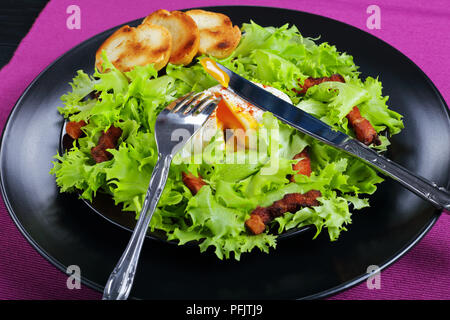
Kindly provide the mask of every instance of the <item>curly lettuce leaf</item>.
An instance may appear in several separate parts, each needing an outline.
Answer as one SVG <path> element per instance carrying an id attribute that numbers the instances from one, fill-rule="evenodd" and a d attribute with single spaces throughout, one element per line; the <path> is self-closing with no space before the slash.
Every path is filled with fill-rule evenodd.
<path id="1" fill-rule="evenodd" d="M 67 117 L 71 114 L 76 113 L 85 109 L 89 107 L 91 101 L 83 101 L 94 89 L 96 82 L 93 77 L 91 77 L 81 70 L 77 70 L 77 74 L 69 84 L 73 90 L 61 96 L 61 100 L 64 104 L 64 107 L 58 107 L 58 111 L 65 117 Z"/>
<path id="2" fill-rule="evenodd" d="M 183 235 L 183 244 L 187 241 L 205 239 L 200 243 L 200 248 L 202 252 L 207 250 L 210 246 L 214 247 L 216 255 L 221 259 L 226 258 L 230 258 L 230 255 L 233 251 L 235 259 L 239 260 L 241 253 L 250 251 L 256 247 L 265 252 L 271 247 L 275 246 L 274 236 L 264 234 L 255 237 L 247 234 L 244 225 L 245 218 L 248 216 L 245 211 L 226 207 L 217 202 L 209 186 L 204 186 L 196 196 L 190 199 L 187 208 L 187 212 L 193 224 L 185 231 L 177 230 L 170 238 L 174 238 L 175 234 Z M 194 230 L 197 230 L 196 234 L 203 234 L 201 238 L 195 235 Z"/>

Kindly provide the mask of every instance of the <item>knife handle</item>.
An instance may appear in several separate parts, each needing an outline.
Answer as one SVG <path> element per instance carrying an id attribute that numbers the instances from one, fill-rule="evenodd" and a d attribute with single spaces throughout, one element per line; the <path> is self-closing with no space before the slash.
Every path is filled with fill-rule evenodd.
<path id="1" fill-rule="evenodd" d="M 383 173 L 392 178 L 401 184 L 406 188 L 420 197 L 429 202 L 439 209 L 443 209 L 450 210 L 450 193 L 444 187 L 440 187 L 435 183 L 413 173 L 396 163 L 380 155 L 376 152 L 355 139 L 348 139 L 339 147 L 348 153 L 362 159 L 363 161 L 376 168 Z"/>

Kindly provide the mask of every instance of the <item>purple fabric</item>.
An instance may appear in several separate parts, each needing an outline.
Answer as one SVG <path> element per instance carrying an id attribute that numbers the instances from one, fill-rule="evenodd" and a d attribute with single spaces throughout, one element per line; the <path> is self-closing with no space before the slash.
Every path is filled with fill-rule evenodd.
<path id="1" fill-rule="evenodd" d="M 450 84 L 446 75 L 450 67 L 448 56 L 450 49 L 450 8 L 446 0 L 416 1 L 404 0 L 398 1 L 378 0 L 374 3 L 381 8 L 381 30 L 370 30 L 366 27 L 367 9 L 374 2 L 362 0 L 317 1 L 265 0 L 261 1 L 221 0 L 192 0 L 188 2 L 177 0 L 138 0 L 134 1 L 112 0 L 107 1 L 69 0 L 53 0 L 46 6 L 17 50 L 9 64 L 0 71 L 0 129 L 4 125 L 11 108 L 29 83 L 49 64 L 59 56 L 79 43 L 100 32 L 122 23 L 139 18 L 159 8 L 171 10 L 189 7 L 216 5 L 254 5 L 283 7 L 314 13 L 342 21 L 369 32 L 389 43 L 413 60 L 431 79 L 448 102 L 450 101 Z M 444 214 L 428 234 L 409 252 L 393 265 L 381 273 L 381 290 L 371 290 L 363 283 L 330 299 L 450 299 L 450 216 Z M 66 286 L 67 277 L 36 252 L 17 229 L 6 210 L 4 203 L 0 199 L 0 299 L 100 299 L 101 294 L 84 286 L 79 290 L 69 290 Z M 77 4 L 81 9 L 81 30 L 69 30 L 66 26 L 67 6 Z"/>

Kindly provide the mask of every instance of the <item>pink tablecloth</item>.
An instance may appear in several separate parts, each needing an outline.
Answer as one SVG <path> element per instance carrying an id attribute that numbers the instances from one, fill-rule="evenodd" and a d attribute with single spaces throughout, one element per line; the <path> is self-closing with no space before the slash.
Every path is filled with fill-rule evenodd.
<path id="1" fill-rule="evenodd" d="M 408 0 L 395 1 L 381 0 L 376 1 L 352 0 L 329 1 L 325 0 L 308 1 L 302 0 L 264 0 L 260 1 L 250 0 L 209 1 L 201 0 L 182 1 L 178 0 L 136 0 L 131 1 L 117 0 L 102 1 L 98 0 L 53 0 L 47 5 L 38 18 L 29 33 L 20 45 L 10 63 L 0 71 L 0 128 L 2 128 L 12 107 L 20 95 L 35 76 L 56 58 L 79 43 L 100 32 L 122 23 L 139 18 L 159 8 L 172 10 L 188 7 L 219 5 L 253 5 L 285 7 L 318 14 L 342 21 L 367 31 L 384 40 L 408 56 L 429 76 L 448 102 L 450 102 L 450 85 L 447 74 L 450 69 L 450 60 L 448 54 L 450 50 L 450 8 L 447 0 L 414 1 Z M 381 290 L 369 290 L 365 283 L 336 295 L 331 299 L 450 299 L 450 216 L 443 215 L 429 233 L 407 254 L 381 274 Z M 67 277 L 34 250 L 16 228 L 6 210 L 4 203 L 0 199 L 0 299 L 99 299 L 101 294 L 84 286 L 79 290 L 69 290 L 66 286 Z M 368 17 L 367 8 L 374 3 L 381 9 L 381 29 L 368 30 L 366 23 Z M 65 11 L 71 5 L 77 5 L 81 10 L 81 29 L 69 30 L 65 24 L 69 14 Z"/>

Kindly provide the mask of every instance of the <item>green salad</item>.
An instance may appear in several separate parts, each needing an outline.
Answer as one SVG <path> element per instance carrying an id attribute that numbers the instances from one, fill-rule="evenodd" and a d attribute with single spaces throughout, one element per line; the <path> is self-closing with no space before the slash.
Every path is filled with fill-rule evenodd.
<path id="1" fill-rule="evenodd" d="M 174 161 L 171 167 L 167 184 L 151 221 L 151 229 L 164 230 L 169 240 L 177 240 L 180 245 L 196 240 L 202 253 L 209 248 L 221 259 L 228 258 L 240 259 L 242 253 L 249 252 L 256 248 L 265 252 L 277 245 L 277 235 L 287 230 L 313 224 L 317 231 L 314 238 L 323 230 L 327 232 L 331 241 L 335 241 L 351 222 L 351 212 L 370 205 L 366 196 L 374 193 L 382 179 L 375 170 L 360 161 L 311 138 L 284 124 L 269 113 L 264 114 L 259 128 L 278 131 L 279 135 L 269 135 L 263 139 L 268 146 L 277 146 L 275 155 L 271 147 L 253 163 L 226 163 L 224 150 L 217 147 L 218 141 L 215 135 L 204 147 L 213 150 L 213 158 L 204 157 L 200 164 L 190 161 Z M 157 157 L 157 150 L 154 137 L 155 120 L 159 112 L 172 101 L 192 91 L 198 92 L 217 85 L 216 81 L 204 71 L 198 60 L 188 66 L 167 65 L 164 75 L 159 75 L 151 65 L 135 67 L 132 71 L 123 73 L 114 67 L 104 55 L 103 74 L 97 71 L 91 76 L 79 69 L 71 84 L 72 90 L 61 97 L 63 104 L 58 111 L 71 122 L 84 120 L 87 124 L 82 129 L 85 135 L 79 138 L 67 152 L 55 155 L 52 171 L 61 192 L 79 192 L 81 198 L 92 201 L 98 192 L 109 194 L 118 205 L 138 218 Z M 295 26 L 264 27 L 252 22 L 242 26 L 243 35 L 237 48 L 228 58 L 217 61 L 247 79 L 276 88 L 289 96 L 293 104 L 325 122 L 334 128 L 355 137 L 345 116 L 357 105 L 362 116 L 371 122 L 382 143 L 374 148 L 384 152 L 389 144 L 389 137 L 400 132 L 403 127 L 401 115 L 389 109 L 379 79 L 370 77 L 362 79 L 351 55 L 337 51 L 336 47 L 310 38 L 303 37 Z M 290 193 L 304 193 L 314 189 L 320 191 L 319 206 L 303 208 L 296 212 L 288 212 L 272 221 L 269 228 L 261 234 L 253 235 L 246 230 L 245 221 L 257 206 L 268 206 Z M 111 160 L 97 163 L 92 159 L 91 149 L 97 145 L 100 135 L 112 125 L 123 130 L 117 148 L 108 150 L 113 156 Z M 287 176 L 295 174 L 293 157 L 307 146 L 313 170 L 311 176 L 297 175 L 292 183 Z M 303 96 L 296 92 L 307 77 L 324 77 L 339 74 L 345 78 L 345 83 L 325 82 L 310 88 Z M 208 183 L 194 196 L 182 181 L 182 171 L 202 177 Z M 263 173 L 275 158 L 277 162 L 278 171 L 269 175 Z M 240 150 L 241 156 L 249 157 L 252 150 Z M 98 92 L 98 97 L 86 98 L 91 92 Z"/>

